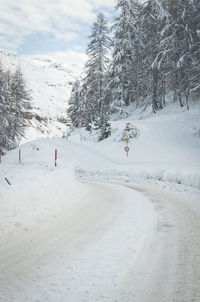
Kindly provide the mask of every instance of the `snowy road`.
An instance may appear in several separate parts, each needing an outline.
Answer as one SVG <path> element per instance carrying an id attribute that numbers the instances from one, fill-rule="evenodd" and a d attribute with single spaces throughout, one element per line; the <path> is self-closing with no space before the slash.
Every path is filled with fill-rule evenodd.
<path id="1" fill-rule="evenodd" d="M 76 203 L 67 205 L 60 214 L 54 217 L 48 216 L 38 224 L 33 224 L 31 228 L 26 230 L 17 229 L 1 234 L 0 259 L 0 302 L 33 302 L 95 302 L 162 302 L 200 302 L 200 220 L 199 213 L 194 211 L 190 206 L 189 202 L 163 190 L 150 187 L 141 187 L 133 185 L 129 187 L 111 184 L 99 184 L 87 182 L 88 192 L 86 198 Z"/>

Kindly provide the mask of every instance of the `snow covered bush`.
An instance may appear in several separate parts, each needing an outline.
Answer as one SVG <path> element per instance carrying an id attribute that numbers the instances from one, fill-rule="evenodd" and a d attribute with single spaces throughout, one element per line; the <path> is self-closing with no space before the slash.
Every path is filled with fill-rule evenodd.
<path id="1" fill-rule="evenodd" d="M 111 135 L 111 126 L 110 124 L 107 116 L 103 116 L 99 118 L 96 118 L 94 122 L 89 124 L 87 128 L 87 129 L 90 133 L 93 139 L 98 142 L 99 141 L 103 140 L 107 138 Z"/>
<path id="2" fill-rule="evenodd" d="M 135 126 L 128 122 L 127 124 L 126 122 L 124 129 L 120 129 L 120 133 L 119 131 L 116 131 L 114 137 L 114 141 L 121 142 L 119 141 L 124 141 L 128 138 L 129 140 L 135 138 L 139 137 L 139 131 Z"/>
<path id="3" fill-rule="evenodd" d="M 130 123 L 128 123 L 130 122 L 126 123 L 125 127 L 122 133 L 121 140 L 122 141 L 123 141 L 127 138 L 131 139 L 134 138 L 138 137 L 139 135 L 139 130 L 134 126 Z"/>

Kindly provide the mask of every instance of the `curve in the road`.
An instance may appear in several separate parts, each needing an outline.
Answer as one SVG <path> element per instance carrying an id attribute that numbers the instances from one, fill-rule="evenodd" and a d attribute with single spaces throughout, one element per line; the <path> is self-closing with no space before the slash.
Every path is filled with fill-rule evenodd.
<path id="1" fill-rule="evenodd" d="M 55 219 L 48 217 L 39 225 L 33 225 L 32 230 L 22 233 L 16 233 L 12 242 L 1 241 L 0 250 L 0 302 L 46 301 L 73 302 L 92 302 L 96 301 L 105 302 L 171 302 L 196 302 L 200 301 L 200 223 L 199 214 L 194 211 L 188 202 L 173 194 L 160 189 L 133 185 L 125 186 L 110 184 L 87 183 L 88 193 L 86 200 L 81 200 L 79 204 L 69 206 Z"/>

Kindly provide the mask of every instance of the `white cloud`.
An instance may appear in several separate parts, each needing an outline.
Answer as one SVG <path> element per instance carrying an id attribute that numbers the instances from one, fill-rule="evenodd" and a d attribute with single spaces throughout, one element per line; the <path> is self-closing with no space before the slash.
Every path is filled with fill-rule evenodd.
<path id="1" fill-rule="evenodd" d="M 0 11 L 0 43 L 1 47 L 8 45 L 13 45 L 16 50 L 22 43 L 25 39 L 32 34 L 38 33 L 45 34 L 51 34 L 58 39 L 63 39 L 66 41 L 70 41 L 76 37 L 76 31 L 81 29 L 81 24 L 90 24 L 94 18 L 96 10 L 103 9 L 112 9 L 116 0 L 43 0 L 1 0 Z"/>
<path id="2" fill-rule="evenodd" d="M 77 37 L 77 34 L 73 32 L 61 32 L 53 30 L 52 33 L 56 39 L 66 41 L 70 41 Z"/>

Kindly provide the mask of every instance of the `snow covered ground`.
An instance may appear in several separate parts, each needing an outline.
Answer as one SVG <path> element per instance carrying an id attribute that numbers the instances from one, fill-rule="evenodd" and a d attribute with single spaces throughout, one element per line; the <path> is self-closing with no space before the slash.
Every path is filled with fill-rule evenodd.
<path id="1" fill-rule="evenodd" d="M 174 108 L 168 109 L 157 115 L 146 113 L 133 121 L 133 116 L 125 120 L 112 122 L 113 136 L 99 143 L 92 141 L 85 132 L 77 132 L 67 138 L 41 139 L 20 145 L 22 160 L 20 165 L 18 162 L 18 150 L 13 150 L 3 157 L 0 166 L 0 302 L 46 301 L 91 302 L 127 302 L 131 301 L 138 302 L 181 302 L 200 301 L 200 242 L 199 238 L 200 226 L 200 140 L 195 134 L 200 128 L 199 107 L 195 106 L 188 111 L 175 112 Z M 130 152 L 127 158 L 124 149 L 125 143 L 118 140 L 127 122 L 131 122 L 139 130 L 139 136 L 129 142 Z M 54 150 L 58 150 L 57 167 L 54 167 Z M 11 185 L 6 182 L 5 177 L 10 181 Z"/>
<path id="2" fill-rule="evenodd" d="M 200 140 L 195 134 L 200 128 L 200 110 L 198 106 L 193 107 L 190 111 L 175 112 L 175 106 L 168 106 L 161 114 L 155 115 L 150 114 L 144 117 L 138 115 L 134 118 L 140 118 L 134 120 L 132 115 L 128 119 L 112 122 L 113 135 L 109 138 L 99 143 L 91 141 L 82 142 L 77 145 L 77 141 L 80 140 L 80 132 L 75 136 L 69 137 L 70 144 L 76 146 L 79 153 L 77 167 L 77 172 L 86 177 L 91 177 L 97 179 L 104 179 L 141 181 L 148 180 L 169 182 L 176 184 L 188 185 L 200 189 Z M 130 150 L 127 157 L 124 148 L 126 144 L 124 141 L 116 142 L 120 138 L 127 122 L 129 122 L 138 129 L 140 135 L 136 138 L 131 140 L 128 145 Z M 86 150 L 92 155 L 98 156 L 98 160 L 92 161 L 92 158 L 84 161 L 81 155 Z M 87 140 L 86 132 L 82 134 L 83 140 L 85 135 Z"/>

